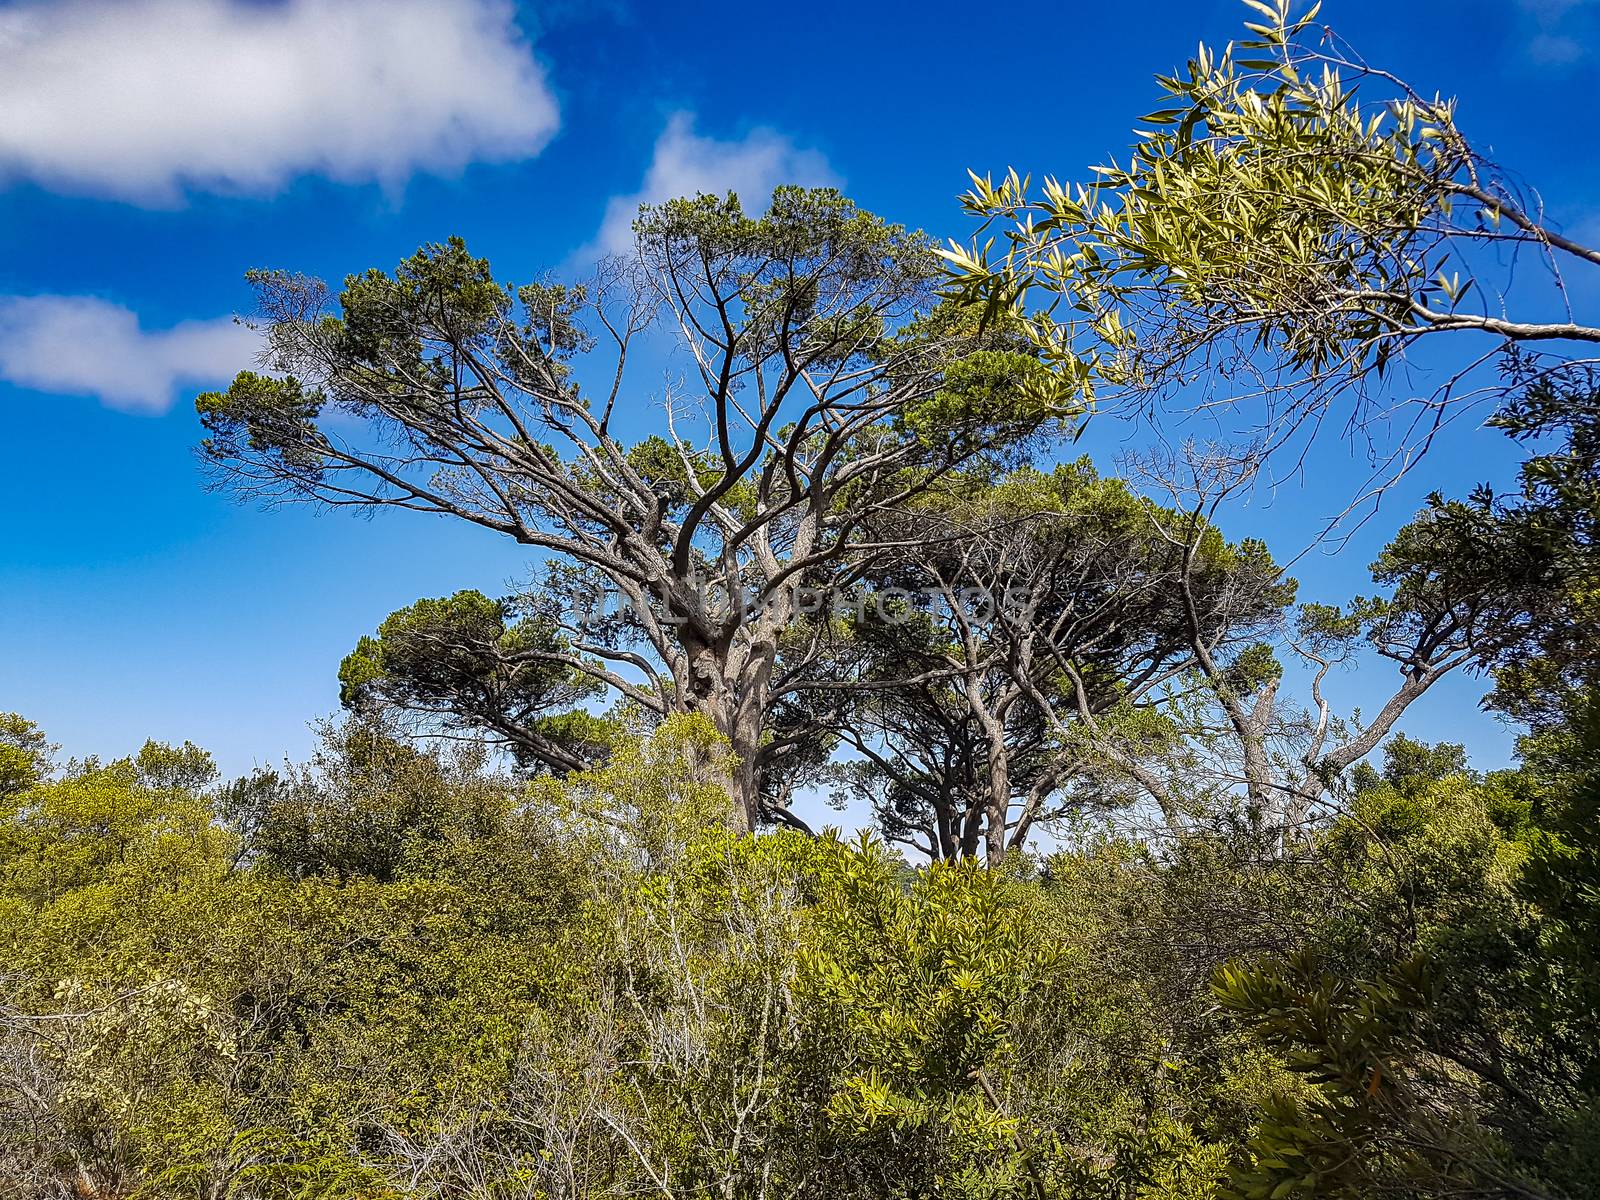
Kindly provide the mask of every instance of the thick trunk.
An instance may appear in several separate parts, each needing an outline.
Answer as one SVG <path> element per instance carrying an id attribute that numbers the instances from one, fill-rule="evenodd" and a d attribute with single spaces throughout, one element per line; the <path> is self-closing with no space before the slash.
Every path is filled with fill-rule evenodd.
<path id="1" fill-rule="evenodd" d="M 789 607 L 770 603 L 753 617 L 745 612 L 743 594 L 730 587 L 730 609 L 721 613 L 707 611 L 692 579 L 678 583 L 670 605 L 676 620 L 676 643 L 686 678 L 678 678 L 677 702 L 688 711 L 703 714 L 726 741 L 735 761 L 716 781 L 727 790 L 732 806 L 730 824 L 740 832 L 754 832 L 763 816 L 760 751 L 779 632 L 793 615 Z"/>
<path id="2" fill-rule="evenodd" d="M 956 808 L 956 797 L 947 790 L 935 805 L 934 822 L 939 860 L 953 860 L 959 857 L 961 847 L 959 815 Z"/>
<path id="3" fill-rule="evenodd" d="M 1011 796 L 1009 776 L 1009 749 L 1006 743 L 1004 717 L 981 700 L 974 681 L 969 681 L 969 708 L 983 734 L 985 755 L 984 764 L 984 845 L 986 862 L 991 867 L 998 867 L 1006 855 L 1006 838 Z"/>
<path id="4" fill-rule="evenodd" d="M 773 652 L 764 642 L 746 650 L 741 663 L 733 661 L 733 652 L 704 640 L 685 637 L 684 645 L 691 667 L 691 681 L 682 698 L 689 711 L 704 715 L 726 741 L 734 759 L 731 768 L 721 771 L 715 782 L 726 789 L 731 802 L 730 824 L 739 832 L 754 832 L 761 818 L 761 786 L 759 757 Z"/>
<path id="5" fill-rule="evenodd" d="M 991 744 L 988 767 L 985 831 L 985 855 L 987 864 L 991 867 L 999 866 L 1006 854 L 1006 837 L 1010 803 L 1009 764 L 1002 737 L 998 746 Z"/>
<path id="6" fill-rule="evenodd" d="M 743 777 L 747 770 L 743 759 L 731 757 L 719 751 L 712 762 L 696 764 L 695 775 L 697 782 L 721 789 L 730 798 L 729 823 L 734 832 L 749 833 L 753 828 L 745 798 L 747 794 Z M 719 734 L 728 739 L 731 748 L 734 740 L 729 736 L 729 725 L 724 707 L 713 698 L 699 703 L 691 699 L 688 710 L 706 718 Z"/>
<path id="7" fill-rule="evenodd" d="M 967 808 L 963 823 L 960 846 L 960 858 L 973 858 L 977 856 L 983 834 L 986 805 L 974 803 Z"/>
<path id="8" fill-rule="evenodd" d="M 689 696 L 689 710 L 705 717 L 727 742 L 733 761 L 728 763 L 724 760 L 706 776 L 705 781 L 726 790 L 730 800 L 730 826 L 739 833 L 754 832 L 760 818 L 760 782 L 757 766 L 761 729 L 759 716 L 752 720 L 746 706 L 737 704 L 727 692 L 719 691 L 710 696 L 703 697 Z"/>
<path id="9" fill-rule="evenodd" d="M 761 724 L 759 717 L 753 720 L 740 715 L 726 734 L 735 757 L 729 791 L 733 806 L 735 828 L 741 832 L 755 832 L 761 819 L 761 783 L 758 765 L 758 755 L 760 746 Z"/>

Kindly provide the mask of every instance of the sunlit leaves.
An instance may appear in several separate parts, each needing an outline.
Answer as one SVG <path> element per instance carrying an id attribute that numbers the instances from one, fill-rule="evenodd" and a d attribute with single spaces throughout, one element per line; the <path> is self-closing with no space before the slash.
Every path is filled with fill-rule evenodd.
<path id="1" fill-rule="evenodd" d="M 1429 320 L 1419 310 L 1437 293 L 1453 305 L 1469 287 L 1458 271 L 1444 272 L 1440 233 L 1448 224 L 1452 185 L 1471 164 L 1448 101 L 1402 94 L 1363 102 L 1339 66 L 1310 46 L 1315 7 L 1298 15 L 1286 3 L 1253 3 L 1252 38 L 1218 51 L 1202 45 L 1183 71 L 1156 79 L 1165 99 L 1137 128 L 1138 142 L 1126 160 L 1095 167 L 1093 183 L 1069 186 L 1048 178 L 1037 194 L 1015 170 L 999 181 L 974 174 L 964 206 L 1001 232 L 1003 253 L 990 240 L 944 251 L 957 288 L 1000 309 L 1031 311 L 1036 339 L 1054 362 L 1118 386 L 1152 387 L 1184 376 L 1192 357 L 1223 341 L 1275 356 L 1293 370 L 1312 373 L 1381 371 L 1398 345 Z"/>

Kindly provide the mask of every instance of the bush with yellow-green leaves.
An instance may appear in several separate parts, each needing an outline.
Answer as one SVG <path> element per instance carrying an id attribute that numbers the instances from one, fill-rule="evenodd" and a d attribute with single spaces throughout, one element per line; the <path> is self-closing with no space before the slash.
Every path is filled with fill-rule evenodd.
<path id="1" fill-rule="evenodd" d="M 1580 1195 L 1591 1089 L 1571 1037 L 1576 1016 L 1535 972 L 1542 915 L 1526 865 L 1540 855 L 1530 795 L 1582 777 L 1544 764 L 1485 782 L 1402 743 L 1390 778 L 1366 777 L 1350 815 L 1294 854 L 1263 850 L 1224 822 L 1157 846 L 1084 826 L 1047 860 L 912 866 L 870 836 L 730 833 L 719 741 L 701 721 L 678 718 L 619 747 L 606 766 L 559 780 L 513 781 L 470 753 L 422 750 L 360 721 L 333 728 L 311 764 L 220 786 L 202 751 L 149 745 L 132 759 L 52 767 L 41 737 L 20 718 L 6 744 L 35 748 L 0 804 L 0 1197 L 174 1198 L 1003 1197 L 1167 1198 L 1398 1195 Z"/>

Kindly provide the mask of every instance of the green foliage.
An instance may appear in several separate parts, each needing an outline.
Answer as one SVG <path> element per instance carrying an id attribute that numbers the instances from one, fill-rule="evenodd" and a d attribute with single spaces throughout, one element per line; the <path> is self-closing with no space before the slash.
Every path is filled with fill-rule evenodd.
<path id="1" fill-rule="evenodd" d="M 1600 1050 L 1593 1036 L 1593 1014 L 1600 1009 L 1600 696 L 1591 690 L 1574 705 L 1569 725 L 1545 730 L 1524 740 L 1521 749 L 1526 761 L 1517 790 L 1526 793 L 1531 818 L 1526 865 L 1515 887 L 1519 897 L 1539 912 L 1538 953 L 1530 964 L 1530 993 L 1536 1000 L 1541 1026 L 1568 1062 L 1574 1082 L 1591 1096 L 1600 1093 Z"/>
<path id="2" fill-rule="evenodd" d="M 1467 770 L 1461 747 L 1395 739 L 1382 770 L 1360 773 L 1350 812 L 1322 835 L 1317 856 L 1345 894 L 1298 955 L 1223 969 L 1214 982 L 1222 1005 L 1247 1017 L 1258 1036 L 1312 1083 L 1312 1090 L 1279 1094 L 1234 1170 L 1232 1188 L 1240 1196 L 1365 1196 L 1390 1189 L 1405 1194 L 1576 1196 L 1590 1191 L 1597 1079 L 1591 1026 L 1594 1008 L 1593 823 L 1585 814 L 1589 733 L 1582 724 L 1526 742 L 1524 767 L 1483 777 Z"/>
<path id="3" fill-rule="evenodd" d="M 1225 1195 L 1247 1200 L 1282 1200 L 1286 1197 L 1363 1197 L 1380 1188 L 1435 1187 L 1436 1148 L 1385 1140 L 1396 1124 L 1416 1123 L 1420 1109 L 1406 1072 L 1421 1043 L 1416 1030 L 1432 1003 L 1428 966 L 1422 958 L 1400 962 L 1372 981 L 1349 981 L 1325 971 L 1311 954 L 1303 953 L 1248 969 L 1223 967 L 1213 986 L 1220 1005 L 1249 1019 L 1258 1038 L 1285 1055 L 1286 1065 L 1310 1084 L 1300 1097 L 1281 1092 L 1266 1105 L 1259 1129 L 1250 1142 L 1245 1163 L 1233 1172 Z"/>
<path id="4" fill-rule="evenodd" d="M 1538 447 L 1520 467 L 1517 490 L 1501 496 L 1484 486 L 1459 506 L 1433 505 L 1436 514 L 1472 552 L 1474 562 L 1495 564 L 1500 591 L 1482 616 L 1484 657 L 1496 672 L 1492 703 L 1517 719 L 1538 726 L 1562 727 L 1600 681 L 1600 663 L 1591 632 L 1600 621 L 1600 447 L 1600 382 L 1589 368 L 1554 366 L 1534 356 L 1518 354 L 1512 359 L 1510 375 L 1522 385 L 1490 421 L 1519 441 Z"/>
<path id="5" fill-rule="evenodd" d="M 506 290 L 493 279 L 487 260 L 471 256 L 461 238 L 454 236 L 445 243 L 425 246 L 389 274 L 374 269 L 347 278 L 339 299 L 344 316 L 339 331 L 342 352 L 350 361 L 391 364 L 393 386 L 409 390 L 410 385 L 401 378 L 400 365 L 406 362 L 427 370 L 431 364 L 417 331 L 424 328 L 430 338 L 466 347 L 490 338 L 511 304 Z M 570 326 L 558 316 L 556 343 L 563 347 L 571 346 Z M 554 300 L 556 313 L 562 311 L 561 297 L 538 295 L 539 301 Z M 551 311 L 551 305 L 542 302 L 532 321 Z M 548 320 L 541 323 L 547 333 L 552 327 Z M 431 369 L 441 369 L 435 359 Z"/>
<path id="6" fill-rule="evenodd" d="M 578 769 L 604 752 L 616 733 L 615 724 L 571 707 L 602 691 L 551 619 L 536 611 L 517 618 L 506 601 L 493 601 L 476 591 L 463 591 L 446 598 L 420 600 L 386 617 L 375 636 L 365 636 L 340 665 L 341 700 L 346 707 L 365 714 L 404 716 L 452 730 L 468 730 L 502 738 L 525 765 L 559 771 Z"/>
<path id="7" fill-rule="evenodd" d="M 1085 413 L 1074 388 L 1063 386 L 1060 375 L 1049 370 L 1017 321 L 995 321 L 985 324 L 980 306 L 946 302 L 904 330 L 898 340 L 901 348 L 923 346 L 934 348 L 954 340 L 970 347 L 942 369 L 939 389 L 906 409 L 903 419 L 904 428 L 930 443 L 953 438 L 971 439 L 977 446 L 1007 446 L 1014 455 L 1041 430 L 1064 430 Z"/>
<path id="8" fill-rule="evenodd" d="M 611 730 L 575 711 L 596 689 L 658 715 L 707 715 L 739 755 L 734 821 L 746 829 L 771 819 L 798 823 L 785 802 L 800 780 L 814 775 L 834 731 L 802 697 L 808 670 L 827 655 L 797 632 L 795 587 L 849 587 L 873 555 L 869 526 L 957 472 L 1013 465 L 1073 411 L 1020 332 L 987 330 L 972 310 L 939 302 L 940 263 L 927 238 L 863 210 L 835 190 L 779 186 L 758 216 L 733 195 L 673 199 L 641 208 L 630 253 L 603 261 L 587 283 L 507 283 L 458 238 L 425 246 L 392 270 L 351 275 L 335 295 L 321 282 L 285 272 L 255 271 L 271 376 L 249 372 L 198 399 L 205 457 L 217 478 L 250 497 L 443 514 L 490 530 L 549 558 L 549 589 L 497 605 L 476 594 L 421 601 L 394 615 L 344 663 L 345 701 L 454 735 L 492 736 L 534 769 L 575 772 L 604 759 Z M 631 346 L 654 330 L 688 339 L 696 365 L 659 425 L 620 442 L 611 420 L 661 406 L 634 386 Z M 624 597 L 629 611 L 589 623 L 590 608 L 560 603 L 575 593 Z M 707 591 L 750 598 L 751 614 L 705 600 Z"/>
<path id="9" fill-rule="evenodd" d="M 971 861 L 934 866 L 905 882 L 901 865 L 868 842 L 839 859 L 834 873 L 822 881 L 811 913 L 803 978 L 820 1009 L 814 1016 L 835 1033 L 839 1051 L 856 1066 L 836 1085 L 829 1113 L 858 1136 L 891 1140 L 931 1136 L 954 1155 L 978 1162 L 1009 1153 L 1018 1131 L 1015 1120 L 996 1110 L 981 1081 L 985 1071 L 1012 1054 L 1012 1020 L 1033 989 L 1047 990 L 1053 950 L 1030 933 L 1028 911 L 1015 886 Z"/>
<path id="10" fill-rule="evenodd" d="M 1082 458 L 1046 472 L 1029 466 L 1001 473 L 963 472 L 884 525 L 884 537 L 901 544 L 869 578 L 880 596 L 903 596 L 893 623 L 871 614 L 842 622 L 850 641 L 843 657 L 869 684 L 844 716 L 842 737 L 866 757 L 837 772 L 842 790 L 869 794 L 881 832 L 937 858 L 969 855 L 1006 837 L 991 809 L 996 762 L 1004 766 L 1006 830 L 1035 819 L 1047 794 L 1051 813 L 1094 800 L 1089 762 L 1120 765 L 1130 752 L 1154 758 L 1170 749 L 1177 732 L 1171 697 L 1155 685 L 1193 665 L 1194 643 L 1183 591 L 1194 597 L 1196 622 L 1237 690 L 1252 692 L 1280 670 L 1270 648 L 1255 644 L 1294 599 L 1295 587 L 1256 538 L 1230 542 L 1210 522 L 1161 506 Z M 1078 795 L 1062 799 L 1070 777 Z"/>
<path id="11" fill-rule="evenodd" d="M 1592 327 L 1521 323 L 1473 304 L 1460 247 L 1485 236 L 1596 260 L 1528 212 L 1455 126 L 1453 104 L 1351 63 L 1289 0 L 1251 0 L 1250 37 L 1165 76 L 1131 157 L 1081 186 L 976 177 L 966 208 L 1006 227 L 1004 248 L 951 249 L 948 295 L 930 242 L 826 189 L 778 188 L 759 217 L 730 193 L 644 207 L 631 253 L 583 284 L 502 282 L 458 237 L 329 289 L 288 272 L 257 271 L 270 367 L 197 399 L 206 459 L 252 496 L 450 514 L 550 556 L 546 587 L 506 600 L 466 590 L 394 611 L 339 666 L 345 722 L 327 725 L 312 761 L 220 784 L 212 758 L 189 742 L 57 767 L 41 730 L 0 714 L 0 1196 L 132 1200 L 743 1198 L 1197 1200 L 1564 1198 L 1600 1193 L 1600 963 L 1599 388 L 1590 369 L 1507 350 L 1499 427 L 1534 448 L 1513 493 L 1431 500 L 1372 564 L 1381 595 L 1294 609 L 1296 589 L 1259 539 L 1229 542 L 1206 512 L 1163 507 L 1081 461 L 1037 470 L 1030 452 L 1082 426 L 1107 387 L 1149 402 L 1208 378 L 1266 391 L 1271 422 L 1315 426 L 1332 397 L 1376 379 L 1423 333 L 1470 328 L 1508 341 L 1600 340 Z M 1456 666 L 1494 671 L 1493 705 L 1532 726 L 1517 770 L 1474 773 L 1463 746 L 1390 739 L 1381 771 L 1363 764 L 1394 715 L 1343 741 L 1322 680 L 1363 649 L 1400 666 L 1396 711 Z M 689 345 L 694 389 L 659 432 L 624 445 L 613 432 L 631 340 L 660 323 Z M 844 740 L 861 756 L 833 766 L 850 799 L 868 795 L 883 834 L 936 860 L 914 866 L 872 836 L 813 835 L 788 806 Z M 893 622 L 802 610 L 787 595 L 866 583 L 892 595 Z M 1286 647 L 1314 668 L 1314 713 L 1280 706 Z M 589 625 L 571 603 L 611 587 L 641 607 Z M 730 596 L 761 593 L 753 615 L 705 602 L 706 579 Z M 1027 856 L 1028 833 L 1049 820 L 1058 842 L 1045 862 Z M 987 593 L 987 622 L 958 607 L 967 583 Z"/>
<path id="12" fill-rule="evenodd" d="M 968 209 L 990 217 L 1028 209 L 1032 218 L 1012 234 L 1005 278 L 1010 289 L 1036 284 L 1059 294 L 1051 305 L 1089 325 L 1111 358 L 1098 358 L 1098 372 L 1116 379 L 1126 371 L 1137 328 L 1124 320 L 1158 293 L 1180 354 L 1217 327 L 1244 324 L 1258 344 L 1276 349 L 1297 370 L 1317 372 L 1351 357 L 1381 366 L 1396 344 L 1390 334 L 1417 321 L 1411 306 L 1453 286 L 1437 282 L 1429 226 L 1450 204 L 1441 183 L 1463 171 L 1463 151 L 1448 101 L 1411 98 L 1363 106 L 1334 67 L 1300 66 L 1296 51 L 1319 6 L 1293 18 L 1286 0 L 1258 5 L 1267 23 L 1248 25 L 1254 36 L 1218 51 L 1202 46 L 1184 72 L 1158 78 L 1164 103 L 1141 119 L 1140 141 L 1127 164 L 1101 166 L 1092 185 L 1072 188 L 1047 180 L 1042 201 L 1029 204 L 1025 182 L 1012 175 L 999 185 L 976 177 Z M 956 250 L 949 255 L 960 271 L 983 273 L 982 259 Z M 1070 342 L 1054 341 L 1058 353 L 1068 358 Z"/>
<path id="13" fill-rule="evenodd" d="M 48 743 L 44 734 L 34 723 L 15 713 L 0 713 L 0 804 L 39 783 L 50 773 L 53 747 Z"/>
<path id="14" fill-rule="evenodd" d="M 0 1071 L 9 1086 L 0 1108 L 0 1167 L 42 1196 L 74 1188 L 147 1196 L 403 1196 L 479 1183 L 486 1195 L 625 1194 L 652 1187 L 672 1194 L 1035 1197 L 1073 1178 L 1098 1195 L 1208 1196 L 1220 1149 L 1170 1110 L 1151 1125 L 1112 1068 L 1120 1037 L 1160 1043 L 1134 993 L 1083 996 L 1098 974 L 1087 953 L 1062 940 L 1049 914 L 1076 910 L 1084 897 L 1044 894 L 1038 881 L 957 864 L 916 872 L 869 839 L 855 845 L 793 833 L 751 839 L 726 830 L 726 748 L 703 719 L 673 718 L 648 738 L 622 738 L 606 766 L 517 788 L 467 760 L 412 749 L 357 721 L 332 730 L 314 763 L 241 789 L 213 787 L 207 759 L 193 748 L 146 747 L 139 757 L 36 784 L 0 833 Z"/>
<path id="15" fill-rule="evenodd" d="M 204 751 L 150 743 L 133 759 L 73 765 L 14 794 L 0 828 L 0 1166 L 28 1195 L 107 1194 L 165 1197 L 681 1195 L 1219 1200 L 1325 1196 L 1578 1196 L 1591 1186 L 1596 1131 L 1594 726 L 1530 738 L 1523 768 L 1482 778 L 1466 770 L 1460 748 L 1397 739 L 1339 819 L 1287 857 L 1257 831 L 1213 818 L 1157 846 L 1082 826 L 1041 869 L 1015 856 L 1003 871 L 964 861 L 913 868 L 872 838 L 729 832 L 726 745 L 703 717 L 677 717 L 618 738 L 603 765 L 519 782 L 489 772 L 481 756 L 418 749 L 359 719 L 331 728 L 311 764 L 221 787 Z"/>
<path id="16" fill-rule="evenodd" d="M 1339 399 L 1354 395 L 1352 421 L 1366 421 L 1360 401 L 1413 342 L 1435 333 L 1475 329 L 1512 342 L 1600 341 L 1593 324 L 1511 320 L 1498 300 L 1505 285 L 1475 280 L 1482 243 L 1527 242 L 1578 271 L 1595 265 L 1595 253 L 1549 225 L 1527 189 L 1472 145 L 1457 123 L 1455 100 L 1422 93 L 1362 59 L 1316 18 L 1323 5 L 1286 0 L 1246 0 L 1248 36 L 1219 47 L 1202 44 L 1182 68 L 1156 78 L 1158 102 L 1137 120 L 1130 156 L 1098 165 L 1082 184 L 1047 175 L 1039 189 L 1013 169 L 999 180 L 975 172 L 963 206 L 984 223 L 978 238 L 945 251 L 954 293 L 1025 321 L 1040 354 L 1085 395 L 1109 389 L 1147 407 L 1156 394 L 1179 398 L 1197 378 L 1227 378 L 1250 394 L 1268 393 L 1276 432 L 1304 431 Z M 1434 393 L 1441 406 L 1452 400 L 1459 375 Z"/>
<path id="17" fill-rule="evenodd" d="M 309 391 L 291 375 L 276 379 L 249 372 L 241 372 L 225 392 L 206 392 L 196 398 L 196 410 L 207 435 L 201 442 L 201 453 L 214 460 L 226 460 L 252 452 L 280 464 L 286 471 L 314 475 L 325 465 L 322 449 L 326 441 L 315 424 L 326 400 L 320 393 Z"/>
<path id="18" fill-rule="evenodd" d="M 312 763 L 282 779 L 276 779 L 251 797 L 251 810 L 235 816 L 250 830 L 250 852 L 258 865 L 300 877 L 324 876 L 342 880 L 366 876 L 387 883 L 401 874 L 409 856 L 425 851 L 459 831 L 492 827 L 504 804 L 495 787 L 480 785 L 476 773 L 481 760 L 469 755 L 447 759 L 395 739 L 379 726 L 358 720 L 325 730 L 325 744 Z"/>
<path id="19" fill-rule="evenodd" d="M 719 481 L 724 468 L 710 452 L 677 446 L 658 436 L 652 436 L 628 449 L 627 462 L 675 511 L 686 510 L 699 495 Z M 755 516 L 755 490 L 750 483 L 743 481 L 723 493 L 722 504 L 746 521 Z M 694 468 L 692 483 L 690 477 L 690 465 Z"/>

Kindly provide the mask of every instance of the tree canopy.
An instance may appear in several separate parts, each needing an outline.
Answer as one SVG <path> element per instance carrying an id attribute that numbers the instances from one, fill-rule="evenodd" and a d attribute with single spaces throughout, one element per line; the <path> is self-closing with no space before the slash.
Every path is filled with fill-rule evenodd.
<path id="1" fill-rule="evenodd" d="M 394 271 L 349 276 L 332 312 L 322 283 L 283 272 L 256 272 L 274 376 L 243 372 L 228 390 L 199 398 L 204 453 L 222 483 L 258 497 L 363 508 L 390 506 L 457 517 L 559 559 L 589 587 L 612 591 L 628 604 L 627 628 L 587 640 L 578 627 L 538 652 L 552 670 L 564 666 L 654 713 L 703 712 L 735 747 L 740 820 L 748 827 L 762 818 L 762 729 L 780 637 L 796 614 L 795 588 L 849 583 L 873 554 L 869 518 L 905 502 L 956 470 L 1015 455 L 1039 432 L 1071 415 L 1053 378 L 1022 344 L 936 302 L 937 259 L 925 239 L 862 211 L 834 191 L 779 188 L 764 216 L 747 216 L 736 197 L 677 200 L 641 211 L 634 252 L 584 284 L 501 284 L 459 239 L 424 248 Z M 691 362 L 689 393 L 640 394 L 627 369 L 636 340 L 660 329 L 674 334 Z M 650 405 L 664 411 L 665 427 L 631 443 L 621 439 Z M 431 687 L 401 669 L 413 703 Z"/>

